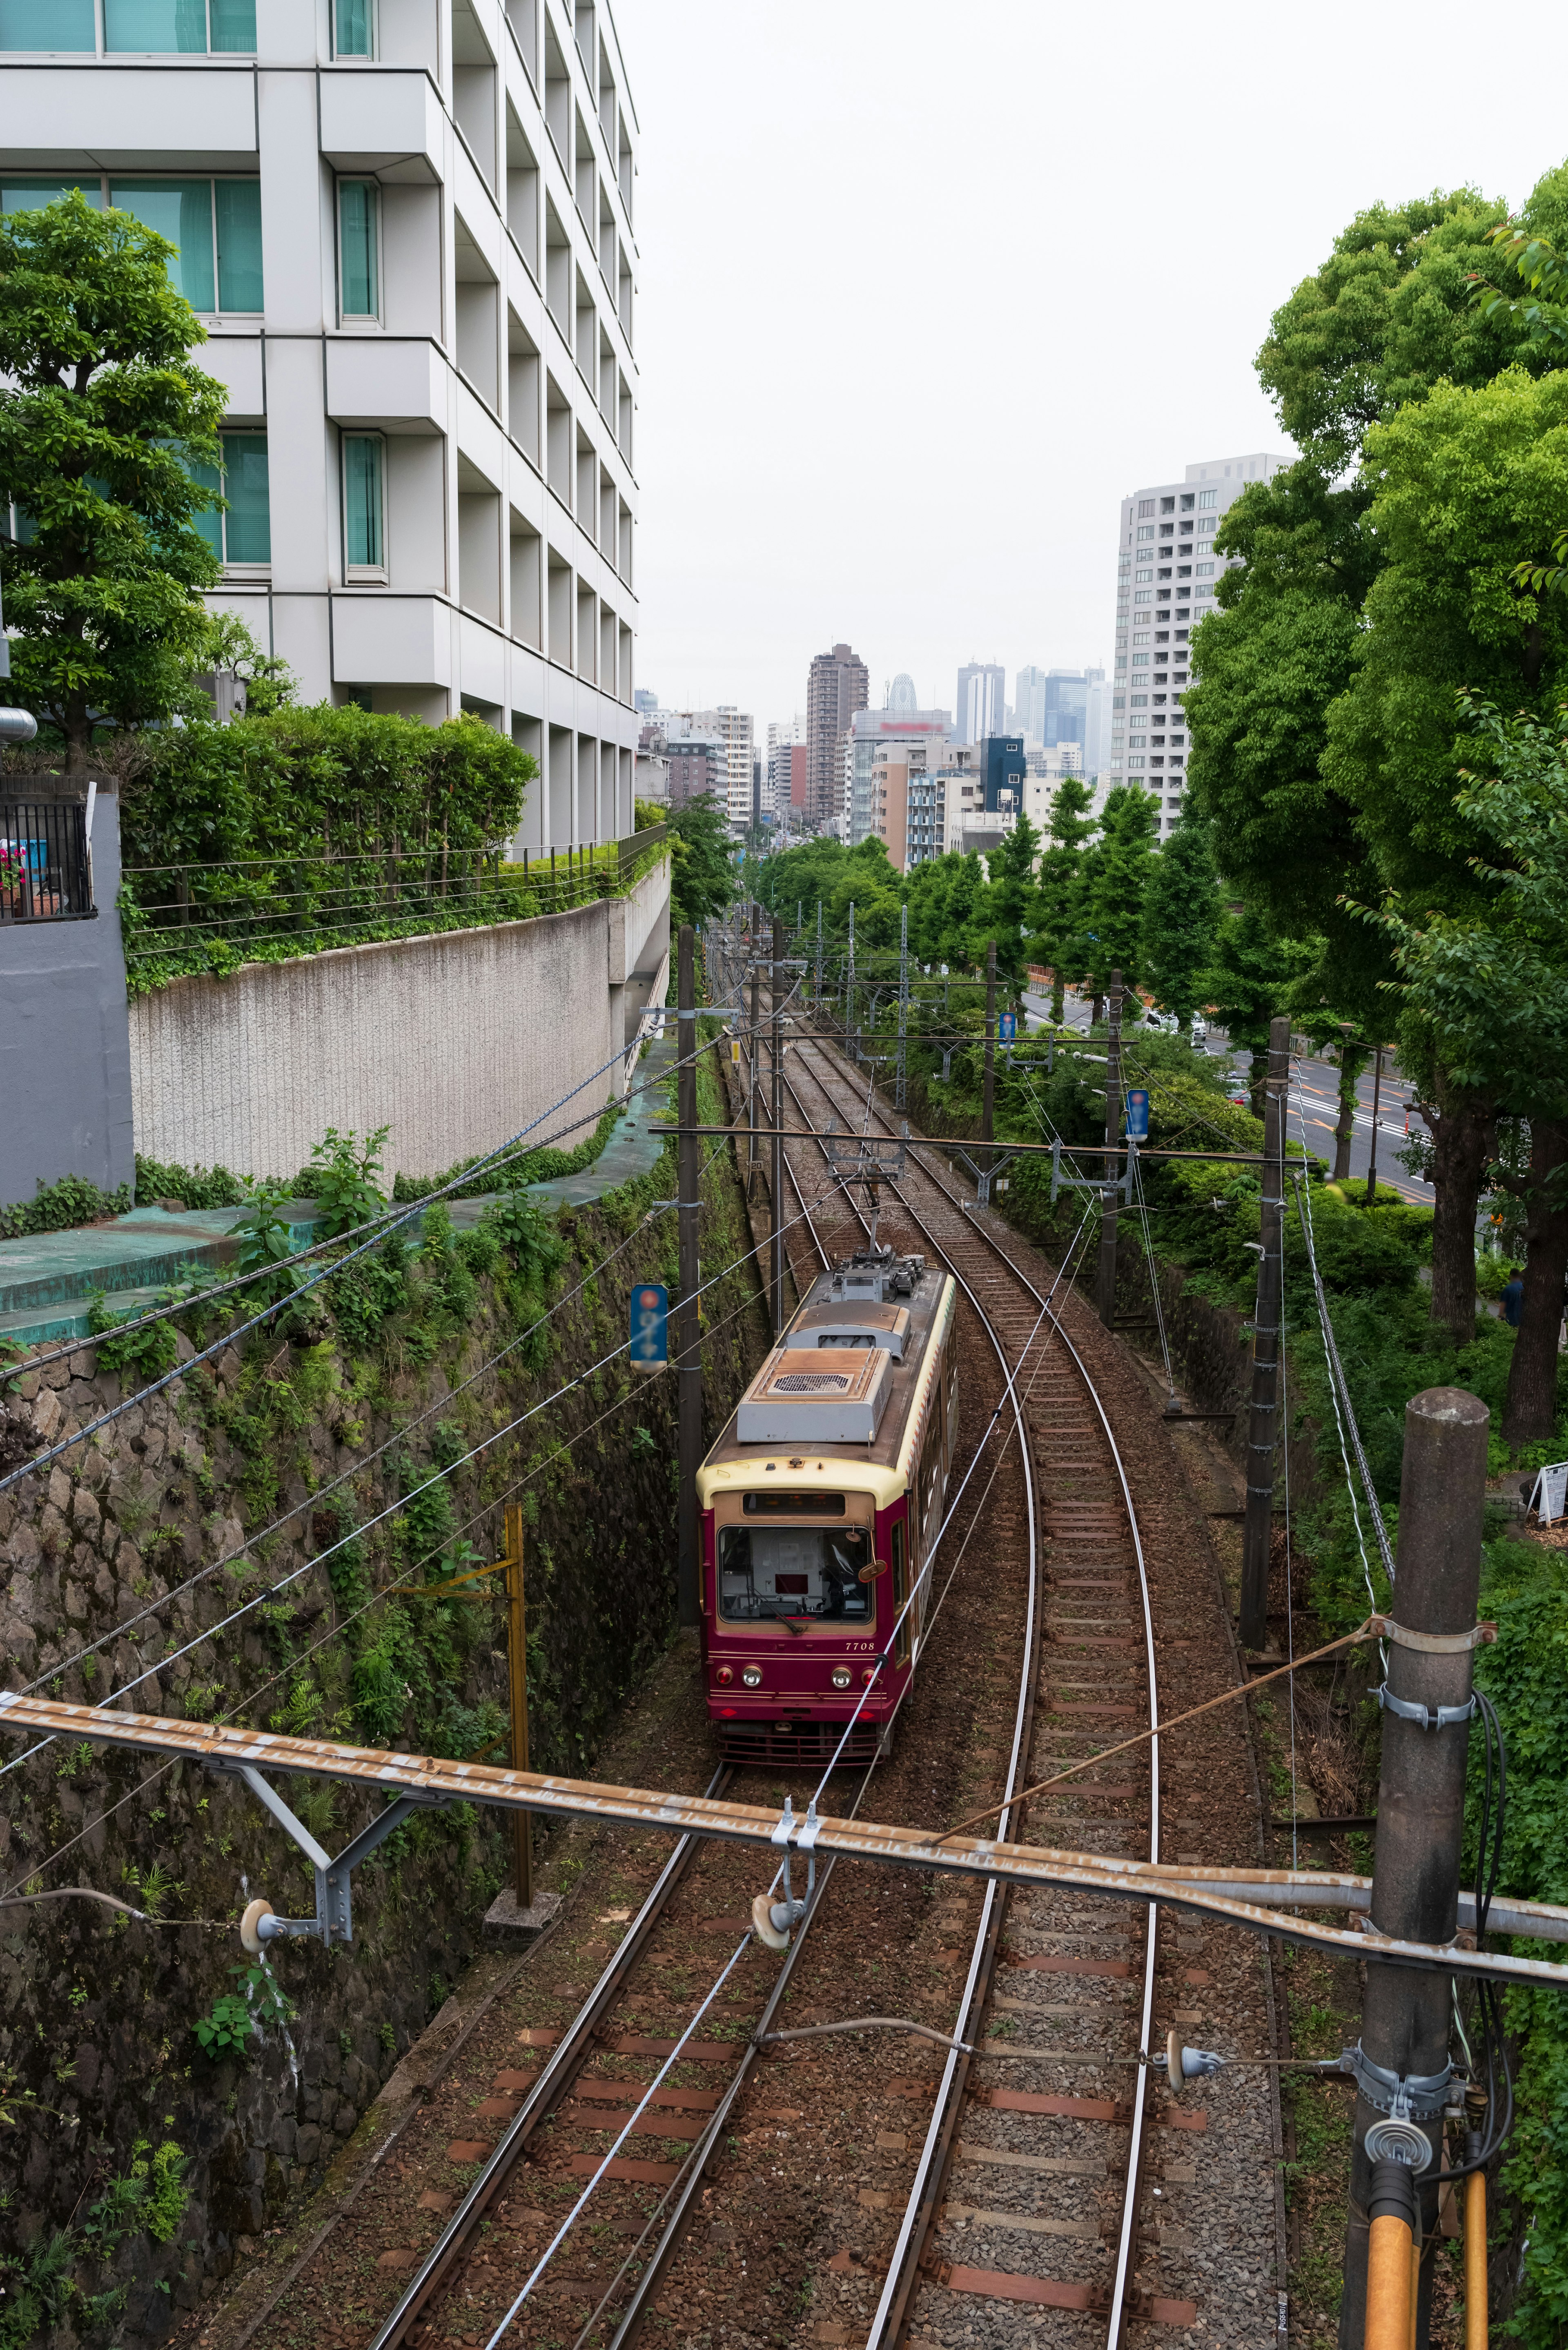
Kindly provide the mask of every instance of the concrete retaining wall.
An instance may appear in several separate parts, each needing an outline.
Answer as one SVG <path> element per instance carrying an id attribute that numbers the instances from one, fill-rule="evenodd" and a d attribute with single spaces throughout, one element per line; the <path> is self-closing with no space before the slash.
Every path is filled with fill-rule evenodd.
<path id="1" fill-rule="evenodd" d="M 560 1118 L 547 1118 L 540 1140 L 579 1116 L 578 1140 L 617 1087 L 617 1071 L 603 1069 L 634 1030 L 642 990 L 631 984 L 628 946 L 641 966 L 657 948 L 660 898 L 667 941 L 669 862 L 661 861 L 630 896 L 516 923 L 335 950 L 285 962 L 246 965 L 228 979 L 181 978 L 130 1005 L 130 1056 L 137 1150 L 181 1165 L 223 1164 L 238 1174 L 293 1175 L 328 1126 L 362 1134 L 388 1125 L 387 1170 L 428 1175 L 500 1145 L 579 1086 L 584 1088 Z"/>

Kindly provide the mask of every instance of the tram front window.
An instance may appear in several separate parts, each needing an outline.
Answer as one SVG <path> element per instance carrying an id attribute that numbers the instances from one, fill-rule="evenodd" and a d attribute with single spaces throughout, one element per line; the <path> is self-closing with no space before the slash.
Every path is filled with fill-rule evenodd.
<path id="1" fill-rule="evenodd" d="M 720 1617 L 734 1624 L 793 1617 L 864 1625 L 871 1620 L 875 1586 L 860 1581 L 861 1570 L 872 1563 L 870 1530 L 849 1525 L 829 1527 L 767 1525 L 722 1528 L 719 1549 Z"/>

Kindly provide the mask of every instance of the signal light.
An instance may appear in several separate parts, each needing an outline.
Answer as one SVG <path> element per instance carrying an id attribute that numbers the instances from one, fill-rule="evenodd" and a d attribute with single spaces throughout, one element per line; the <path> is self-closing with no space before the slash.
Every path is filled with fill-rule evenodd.
<path id="1" fill-rule="evenodd" d="M 861 1678 L 864 1686 L 869 1687 L 877 1677 L 877 1668 L 870 1667 L 863 1670 Z"/>
<path id="2" fill-rule="evenodd" d="M 727 1687 L 733 1681 L 733 1670 L 729 1665 L 721 1665 L 715 1671 L 715 1680 L 721 1687 Z"/>

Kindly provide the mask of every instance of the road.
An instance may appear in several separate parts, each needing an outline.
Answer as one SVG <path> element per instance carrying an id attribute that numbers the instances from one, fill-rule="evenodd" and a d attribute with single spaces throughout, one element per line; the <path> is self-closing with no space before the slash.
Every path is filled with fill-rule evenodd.
<path id="1" fill-rule="evenodd" d="M 1396 1157 L 1412 1135 L 1425 1134 L 1425 1126 L 1413 1107 L 1406 1110 L 1412 1091 L 1386 1057 L 1384 1064 L 1377 1118 L 1377 1180 L 1415 1203 L 1431 1205 L 1435 1196 L 1431 1186 L 1412 1176 Z M 1333 1167 L 1338 1111 L 1338 1071 L 1331 1063 L 1313 1057 L 1300 1064 L 1292 1079 L 1289 1133 Z M 1351 1180 L 1365 1183 L 1371 1158 L 1375 1072 L 1370 1066 L 1358 1081 L 1350 1153 Z M 1227 1063 L 1237 1079 L 1233 1091 L 1242 1093 L 1250 1057 L 1242 1051 L 1233 1050 L 1222 1030 L 1210 1028 L 1205 1048 L 1209 1055 Z M 1024 999 L 1026 1020 L 1033 1029 L 1046 1024 L 1050 1008 L 1049 996 L 1028 993 Z M 1068 1026 L 1088 1029 L 1089 1001 L 1069 994 L 1064 1004 Z"/>

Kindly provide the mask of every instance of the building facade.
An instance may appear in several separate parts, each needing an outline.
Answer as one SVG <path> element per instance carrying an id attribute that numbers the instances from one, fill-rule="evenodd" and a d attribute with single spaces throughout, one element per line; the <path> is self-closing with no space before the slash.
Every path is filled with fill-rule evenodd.
<path id="1" fill-rule="evenodd" d="M 754 820 L 755 780 L 753 773 L 754 727 L 753 716 L 729 704 L 713 709 L 673 713 L 667 722 L 666 733 L 672 751 L 680 738 L 691 737 L 723 744 L 725 758 L 722 777 L 716 775 L 713 787 L 724 800 L 728 820 L 733 829 L 744 833 Z"/>
<path id="2" fill-rule="evenodd" d="M 43 203 L 69 184 L 134 213 L 180 247 L 170 271 L 207 327 L 198 362 L 226 386 L 222 487 L 229 507 L 208 523 L 225 576 L 209 601 L 234 611 L 296 673 L 302 696 L 440 720 L 463 707 L 518 741 L 540 761 L 516 846 L 535 849 L 629 834 L 639 716 L 634 705 L 636 120 L 610 5 L 549 0 L 54 0 L 0 12 L 8 102 L 0 177 L 7 212 Z"/>
<path id="3" fill-rule="evenodd" d="M 807 682 L 808 818 L 818 829 L 827 829 L 836 816 L 847 822 L 848 811 L 843 801 L 843 743 L 856 712 L 868 706 L 868 674 L 866 665 L 846 643 L 840 642 L 811 661 Z"/>
<path id="4" fill-rule="evenodd" d="M 872 785 L 872 765 L 878 749 L 898 744 L 927 747 L 932 754 L 928 764 L 939 764 L 936 755 L 950 738 L 950 713 L 938 710 L 895 711 L 890 705 L 878 711 L 857 711 L 851 723 L 847 741 L 850 761 L 850 791 L 846 843 L 852 846 L 874 830 L 875 799 Z"/>
<path id="5" fill-rule="evenodd" d="M 1102 786 L 1134 780 L 1160 799 L 1160 837 L 1166 837 L 1179 819 L 1184 793 L 1188 743 L 1180 693 L 1191 680 L 1188 657 L 1191 624 L 1212 609 L 1215 585 L 1235 559 L 1214 555 L 1213 532 L 1220 516 L 1250 481 L 1267 481 L 1293 461 L 1262 452 L 1188 466 L 1184 481 L 1142 487 L 1122 500 L 1118 527 L 1116 644 L 1108 755 L 1100 765 Z"/>
<path id="6" fill-rule="evenodd" d="M 964 743 L 977 743 L 991 734 L 1002 732 L 1005 724 L 1005 671 L 1000 664 L 980 664 L 972 661 L 958 670 L 955 739 Z"/>
<path id="7" fill-rule="evenodd" d="M 663 753 L 668 764 L 668 795 L 670 806 L 677 809 L 690 801 L 711 793 L 728 804 L 730 783 L 729 745 L 720 739 L 691 734 L 668 737 Z"/>

